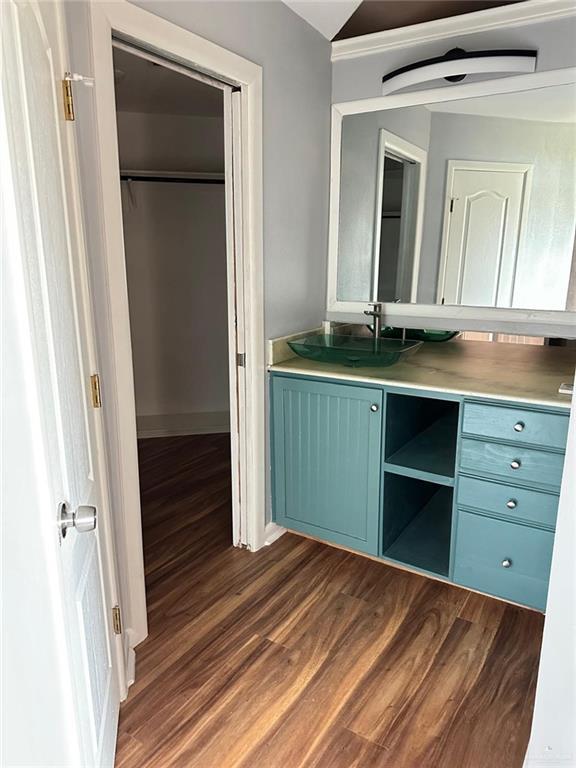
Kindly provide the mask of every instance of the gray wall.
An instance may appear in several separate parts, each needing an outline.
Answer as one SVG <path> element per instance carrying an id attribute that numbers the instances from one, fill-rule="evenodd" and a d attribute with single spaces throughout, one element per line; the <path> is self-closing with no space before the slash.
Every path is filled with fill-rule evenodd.
<path id="1" fill-rule="evenodd" d="M 470 160 L 534 164 L 525 243 L 519 254 L 513 306 L 520 308 L 564 310 L 572 256 L 576 202 L 576 126 L 572 125 L 436 112 L 432 114 L 425 213 L 418 299 L 424 303 L 435 303 L 441 243 L 448 160 Z"/>
<path id="2" fill-rule="evenodd" d="M 267 336 L 276 336 L 317 326 L 324 317 L 328 220 L 330 96 L 331 84 L 330 43 L 281 2 L 174 2 L 158 0 L 135 3 L 143 8 L 231 50 L 263 66 L 264 196 L 265 324 Z"/>
<path id="3" fill-rule="evenodd" d="M 337 294 L 339 299 L 349 301 L 370 301 L 371 269 L 373 250 L 379 131 L 383 128 L 424 149 L 428 148 L 431 118 L 431 113 L 423 107 L 414 107 L 401 110 L 348 115 L 342 120 L 341 176 L 338 260 L 338 281 Z"/>
<path id="4" fill-rule="evenodd" d="M 348 60 L 335 61 L 333 65 L 333 80 L 332 101 L 337 102 L 381 96 L 381 79 L 383 75 L 399 67 L 424 59 L 443 54 L 450 49 L 457 46 L 469 50 L 477 50 L 495 48 L 534 48 L 538 50 L 537 71 L 562 68 L 576 65 L 576 17 L 553 21 L 503 28 L 474 34 L 462 35 L 425 44 L 410 46 Z"/>

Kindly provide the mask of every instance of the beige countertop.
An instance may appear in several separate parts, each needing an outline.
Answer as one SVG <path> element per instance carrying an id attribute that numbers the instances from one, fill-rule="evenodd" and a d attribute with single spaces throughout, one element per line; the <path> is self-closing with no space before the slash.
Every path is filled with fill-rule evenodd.
<path id="1" fill-rule="evenodd" d="M 389 367 L 363 367 L 353 368 L 338 364 L 322 363 L 297 357 L 269 366 L 272 372 L 313 376 L 317 377 L 431 390 L 478 397 L 501 399 L 551 406 L 570 407 L 570 396 L 558 394 L 560 384 L 573 382 L 576 363 L 576 350 L 566 348 L 517 344 L 491 343 L 476 341 L 451 341 L 443 343 L 425 343 L 404 361 Z"/>

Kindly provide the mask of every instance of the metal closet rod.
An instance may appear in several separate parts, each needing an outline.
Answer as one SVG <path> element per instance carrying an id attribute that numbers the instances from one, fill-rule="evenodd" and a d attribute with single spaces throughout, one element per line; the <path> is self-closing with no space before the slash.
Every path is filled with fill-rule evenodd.
<path id="1" fill-rule="evenodd" d="M 127 174 L 120 173 L 120 181 L 145 182 L 175 183 L 194 184 L 224 184 L 226 179 L 214 178 L 200 178 L 176 176 L 166 176 Z"/>

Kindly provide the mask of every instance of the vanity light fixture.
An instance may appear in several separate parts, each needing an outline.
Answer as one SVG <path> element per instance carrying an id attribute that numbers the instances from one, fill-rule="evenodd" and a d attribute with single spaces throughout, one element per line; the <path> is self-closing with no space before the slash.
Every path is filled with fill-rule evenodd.
<path id="1" fill-rule="evenodd" d="M 427 59 L 396 69 L 382 77 L 382 95 L 388 95 L 407 87 L 442 78 L 450 82 L 459 82 L 471 74 L 502 73 L 533 73 L 536 68 L 537 51 L 508 49 L 475 51 L 468 51 L 455 47 L 442 56 Z"/>

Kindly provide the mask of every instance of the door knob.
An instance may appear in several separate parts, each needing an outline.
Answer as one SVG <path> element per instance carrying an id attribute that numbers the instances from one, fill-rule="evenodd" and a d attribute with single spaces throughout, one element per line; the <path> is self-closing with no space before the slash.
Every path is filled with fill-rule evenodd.
<path id="1" fill-rule="evenodd" d="M 510 498 L 506 503 L 506 507 L 510 509 L 514 509 L 517 507 L 517 503 L 518 503 L 516 499 Z"/>
<path id="2" fill-rule="evenodd" d="M 371 404 L 370 409 L 373 412 L 378 412 L 379 408 L 378 404 L 374 403 L 375 404 Z"/>
<path id="3" fill-rule="evenodd" d="M 515 459 L 511 461 L 510 466 L 513 470 L 516 470 L 520 468 L 521 466 L 521 461 L 517 459 Z"/>
<path id="4" fill-rule="evenodd" d="M 524 430 L 525 426 L 524 422 L 520 421 L 519 421 L 514 425 L 513 429 L 517 432 L 521 432 Z"/>
<path id="5" fill-rule="evenodd" d="M 510 568 L 512 565 L 512 560 L 508 558 L 506 558 L 501 562 L 502 567 L 506 568 Z"/>
<path id="6" fill-rule="evenodd" d="M 73 527 L 80 533 L 93 531 L 96 527 L 97 517 L 97 510 L 95 506 L 87 505 L 78 506 L 74 512 L 71 512 L 66 502 L 62 502 L 59 507 L 58 518 L 58 522 L 61 537 L 65 538 L 68 528 Z"/>

